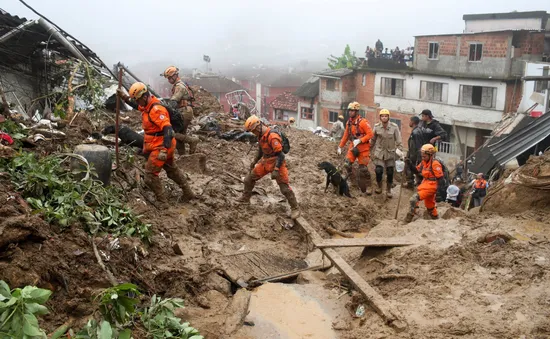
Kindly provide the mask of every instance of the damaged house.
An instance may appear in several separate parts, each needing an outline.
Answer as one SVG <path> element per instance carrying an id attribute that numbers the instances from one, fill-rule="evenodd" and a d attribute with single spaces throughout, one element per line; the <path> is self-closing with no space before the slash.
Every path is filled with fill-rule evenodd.
<path id="1" fill-rule="evenodd" d="M 88 86 L 91 81 L 91 76 L 107 79 L 111 78 L 111 74 L 108 68 L 95 53 L 78 40 L 44 17 L 34 20 L 19 17 L 0 9 L 0 87 L 3 92 L 3 102 L 4 108 L 9 102 L 10 109 L 28 117 L 33 117 L 37 112 L 44 116 L 48 116 L 50 112 L 67 104 L 65 99 L 61 99 L 60 92 L 69 90 L 69 81 L 76 86 Z M 75 67 L 80 64 L 85 67 Z"/>

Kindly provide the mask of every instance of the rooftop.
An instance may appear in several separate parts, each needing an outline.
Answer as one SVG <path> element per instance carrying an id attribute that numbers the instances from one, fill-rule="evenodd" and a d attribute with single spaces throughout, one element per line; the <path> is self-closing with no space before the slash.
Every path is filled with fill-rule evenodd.
<path id="1" fill-rule="evenodd" d="M 287 87 L 300 87 L 312 74 L 298 73 L 287 73 L 281 75 L 270 83 L 266 84 L 270 87 L 282 88 Z"/>
<path id="2" fill-rule="evenodd" d="M 236 83 L 231 80 L 221 76 L 203 76 L 199 78 L 185 78 L 185 81 L 193 85 L 200 86 L 212 93 L 228 93 L 237 90 L 243 89 L 243 87 Z"/>
<path id="3" fill-rule="evenodd" d="M 298 97 L 294 95 L 290 92 L 285 92 L 278 96 L 272 101 L 271 106 L 275 109 L 279 109 L 289 111 L 295 111 L 295 113 L 298 109 L 298 101 L 299 101 Z"/>
<path id="4" fill-rule="evenodd" d="M 415 38 L 418 37 L 422 37 L 441 36 L 452 36 L 473 35 L 479 34 L 496 33 L 504 33 L 508 32 L 509 33 L 521 31 L 534 32 L 544 32 L 544 30 L 530 29 L 507 29 L 503 30 L 484 31 L 480 32 L 466 32 L 456 33 L 436 34 L 432 34 L 416 35 Z"/>
<path id="5" fill-rule="evenodd" d="M 353 69 L 343 68 L 339 69 L 330 69 L 321 71 L 314 74 L 313 73 L 314 76 L 323 77 L 335 77 L 340 78 L 351 74 L 355 71 Z"/>
<path id="6" fill-rule="evenodd" d="M 310 98 L 314 98 L 319 95 L 319 77 L 313 76 L 306 81 L 306 82 L 302 84 L 302 86 L 297 89 L 293 94 L 299 97 Z"/>
<path id="7" fill-rule="evenodd" d="M 463 15 L 463 20 L 485 20 L 506 19 L 514 19 L 535 18 L 539 18 L 543 19 L 548 17 L 550 15 L 545 11 L 528 11 L 524 12 L 518 12 L 496 13 L 474 14 L 467 14 Z"/>

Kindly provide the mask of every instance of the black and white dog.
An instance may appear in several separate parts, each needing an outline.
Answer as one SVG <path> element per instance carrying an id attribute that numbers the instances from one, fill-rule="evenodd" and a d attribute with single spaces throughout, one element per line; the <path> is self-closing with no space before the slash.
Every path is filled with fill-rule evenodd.
<path id="1" fill-rule="evenodd" d="M 325 191 L 326 192 L 331 182 L 334 187 L 338 188 L 339 195 L 343 195 L 351 198 L 349 191 L 349 187 L 346 180 L 342 176 L 337 168 L 332 164 L 328 162 L 322 162 L 318 164 L 318 169 L 325 171 L 327 175 Z"/>

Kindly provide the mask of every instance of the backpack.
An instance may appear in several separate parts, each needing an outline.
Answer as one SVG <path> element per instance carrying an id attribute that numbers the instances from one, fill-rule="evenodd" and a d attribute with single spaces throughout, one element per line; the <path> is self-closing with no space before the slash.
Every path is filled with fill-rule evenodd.
<path id="1" fill-rule="evenodd" d="M 450 178 L 448 169 L 445 164 L 440 158 L 436 157 L 434 159 L 438 161 L 441 164 L 443 173 L 443 178 L 442 176 L 443 181 L 443 185 L 438 185 L 438 188 L 436 194 L 436 202 L 441 202 L 446 200 L 447 190 L 447 189 L 450 184 Z M 435 174 L 433 170 L 433 160 L 430 164 L 430 170 L 435 177 Z M 423 167 L 421 166 L 420 172 L 422 172 Z"/>
<path id="2" fill-rule="evenodd" d="M 179 110 L 174 109 L 168 105 L 164 104 L 161 102 L 157 103 L 155 103 L 151 106 L 151 110 L 155 105 L 159 105 L 163 107 L 168 111 L 170 120 L 170 123 L 174 132 L 179 133 L 183 132 L 184 128 L 184 122 L 183 117 Z M 156 125 L 152 120 L 150 116 L 150 110 L 147 112 L 149 120 L 152 124 Z"/>
<path id="3" fill-rule="evenodd" d="M 284 154 L 288 154 L 290 150 L 290 142 L 287 136 L 282 131 L 277 128 L 272 128 L 270 131 L 270 133 L 275 133 L 279 135 L 281 137 L 282 141 L 282 150 Z"/>

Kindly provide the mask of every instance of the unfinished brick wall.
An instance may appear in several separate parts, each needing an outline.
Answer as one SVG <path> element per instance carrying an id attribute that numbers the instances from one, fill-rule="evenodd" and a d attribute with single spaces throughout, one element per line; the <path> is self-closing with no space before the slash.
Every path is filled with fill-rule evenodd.
<path id="1" fill-rule="evenodd" d="M 447 36 L 425 36 L 416 38 L 416 46 L 415 54 L 429 55 L 429 42 L 435 42 L 439 43 L 439 55 L 454 56 L 456 55 L 458 41 L 458 37 L 455 35 L 451 35 Z"/>
<path id="2" fill-rule="evenodd" d="M 506 97 L 505 108 L 504 113 L 517 112 L 519 106 L 522 99 L 523 91 L 523 81 L 518 81 L 516 82 L 511 82 L 507 83 L 506 88 Z"/>
<path id="3" fill-rule="evenodd" d="M 533 32 L 521 31 L 519 32 L 514 32 L 514 45 L 521 51 L 519 55 L 542 55 L 544 52 L 545 32 Z"/>
<path id="4" fill-rule="evenodd" d="M 355 86 L 357 90 L 356 100 L 363 106 L 371 107 L 375 107 L 374 99 L 375 81 L 376 77 L 376 73 L 372 72 L 358 72 L 355 76 Z M 365 84 L 363 87 L 363 75 L 365 75 Z"/>
<path id="5" fill-rule="evenodd" d="M 460 55 L 468 57 L 471 43 L 479 43 L 483 44 L 482 58 L 488 57 L 501 58 L 507 57 L 509 39 L 512 33 L 510 32 L 493 32 L 491 33 L 487 33 L 467 35 L 462 36 L 460 47 Z"/>

